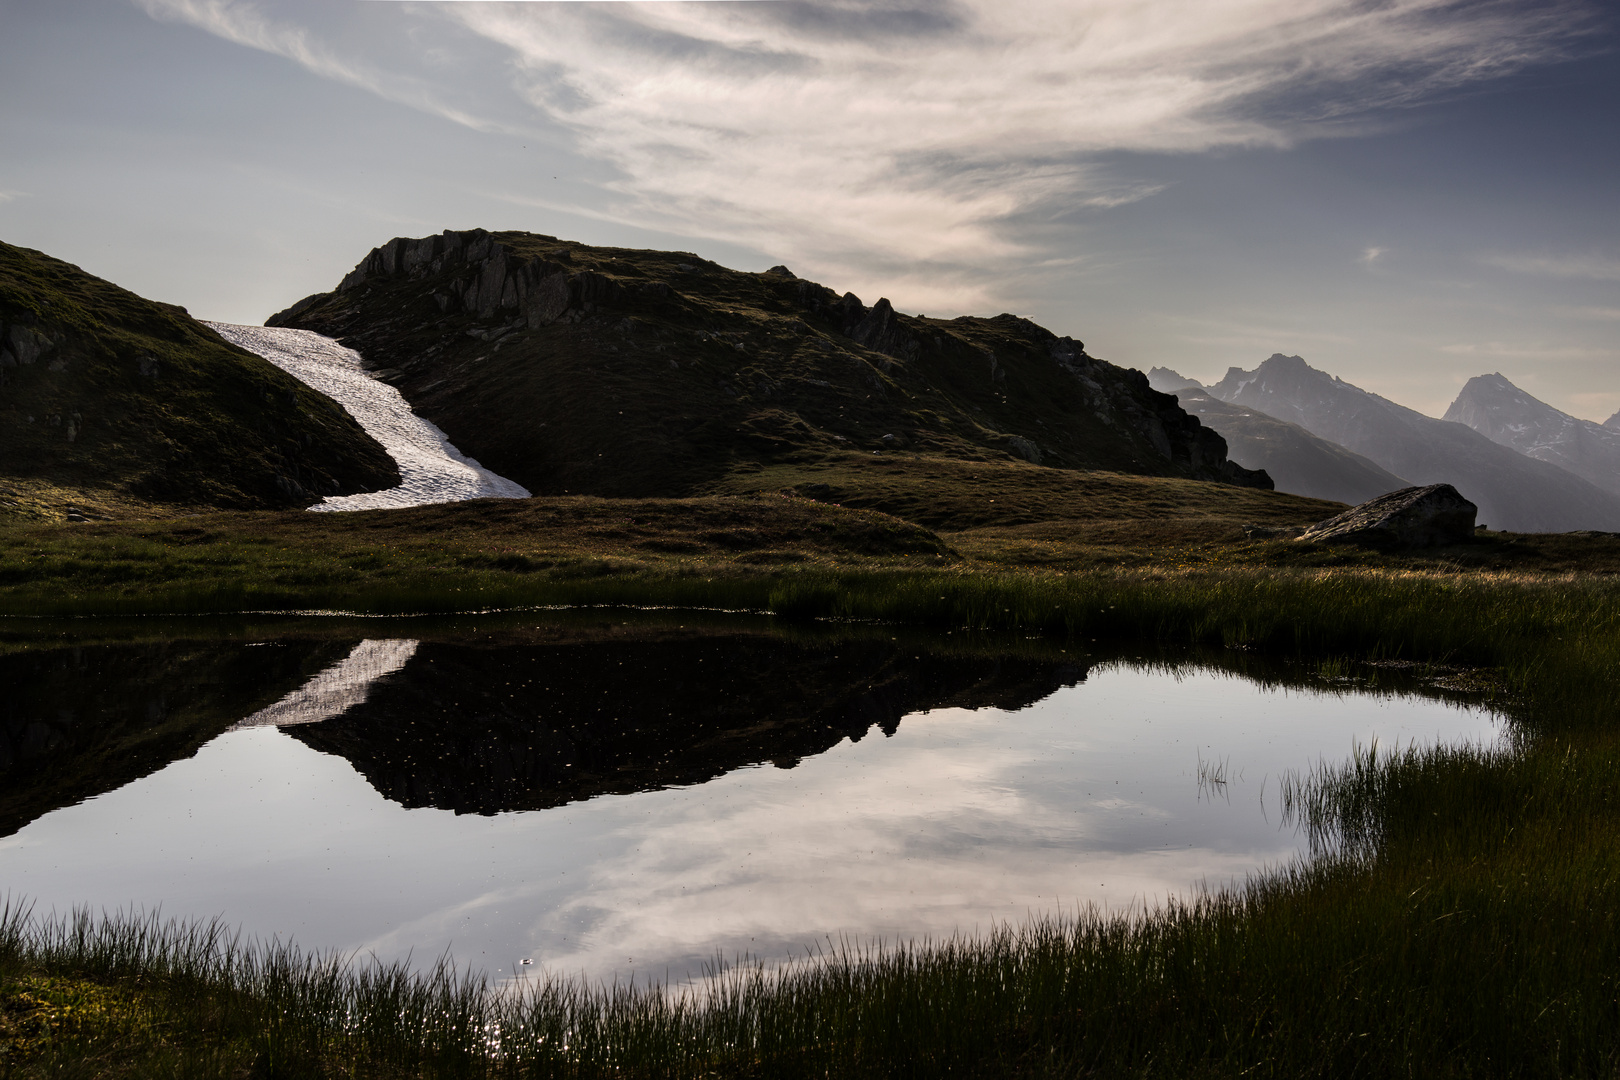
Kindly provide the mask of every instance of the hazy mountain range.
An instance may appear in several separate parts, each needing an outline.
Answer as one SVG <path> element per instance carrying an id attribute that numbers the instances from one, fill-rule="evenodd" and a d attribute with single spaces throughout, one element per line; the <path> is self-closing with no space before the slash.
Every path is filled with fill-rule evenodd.
<path id="1" fill-rule="evenodd" d="M 1326 490 L 1349 492 L 1375 475 L 1358 463 L 1308 441 L 1286 424 L 1333 444 L 1395 478 L 1411 484 L 1451 483 L 1480 507 L 1479 520 L 1493 528 L 1520 531 L 1620 530 L 1620 488 L 1615 479 L 1620 459 L 1620 431 L 1577 419 L 1535 400 L 1498 375 L 1473 380 L 1442 420 L 1427 416 L 1309 366 L 1301 357 L 1275 354 L 1251 372 L 1233 367 L 1221 381 L 1205 389 L 1167 369 L 1154 369 L 1153 382 L 1160 388 L 1173 388 L 1194 409 L 1200 394 L 1249 411 L 1244 417 L 1206 407 L 1207 420 L 1227 437 L 1233 459 L 1253 467 L 1263 460 L 1282 490 L 1322 496 Z M 1277 472 L 1277 458 L 1312 464 L 1304 476 Z"/>
<path id="2" fill-rule="evenodd" d="M 1176 393 L 1184 409 L 1226 438 L 1230 458 L 1251 468 L 1264 470 L 1273 479 L 1277 490 L 1356 505 L 1411 484 L 1363 456 L 1315 435 L 1299 425 L 1280 420 L 1256 409 L 1224 402 L 1197 383 L 1163 367 L 1154 367 L 1149 373 L 1150 384 L 1161 391 Z"/>

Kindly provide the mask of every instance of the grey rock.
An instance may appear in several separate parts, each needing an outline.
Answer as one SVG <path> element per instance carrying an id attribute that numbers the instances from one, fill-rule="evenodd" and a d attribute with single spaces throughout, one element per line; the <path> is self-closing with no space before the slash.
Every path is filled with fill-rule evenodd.
<path id="1" fill-rule="evenodd" d="M 1604 427 L 1618 431 L 1620 431 L 1620 412 L 1618 412 L 1603 423 Z"/>
<path id="2" fill-rule="evenodd" d="M 1007 443 L 1010 450 L 1031 463 L 1038 465 L 1042 463 L 1044 455 L 1038 445 L 1032 440 L 1019 436 L 1008 436 Z"/>
<path id="3" fill-rule="evenodd" d="M 1298 538 L 1303 542 L 1358 543 L 1397 548 L 1418 548 L 1466 542 L 1474 536 L 1477 507 L 1447 483 L 1404 489 L 1381 496 L 1309 528 Z"/>
<path id="4" fill-rule="evenodd" d="M 528 289 L 525 305 L 525 315 L 529 328 L 538 329 L 554 322 L 567 313 L 573 303 L 574 291 L 566 274 L 556 273 L 540 279 L 538 283 Z"/>
<path id="5" fill-rule="evenodd" d="M 9 327 L 7 338 L 11 353 L 15 356 L 19 364 L 26 365 L 36 362 L 48 347 L 50 343 L 48 339 L 21 325 L 14 324 Z"/>

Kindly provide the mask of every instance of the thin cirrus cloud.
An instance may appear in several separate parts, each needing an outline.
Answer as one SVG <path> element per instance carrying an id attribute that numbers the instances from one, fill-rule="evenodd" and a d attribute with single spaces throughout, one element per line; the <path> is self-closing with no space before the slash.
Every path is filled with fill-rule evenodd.
<path id="1" fill-rule="evenodd" d="M 1537 255 L 1512 254 L 1487 256 L 1483 261 L 1486 265 L 1518 273 L 1566 279 L 1582 279 L 1598 281 L 1620 281 L 1620 259 L 1594 254 L 1568 255 Z"/>
<path id="2" fill-rule="evenodd" d="M 366 4 L 400 21 L 428 23 L 478 39 L 504 59 L 505 84 L 468 103 L 458 81 L 476 74 L 352 42 L 343 51 L 321 40 L 321 10 L 306 7 L 302 24 L 273 19 L 245 0 L 136 0 L 153 16 L 187 21 L 232 41 L 285 56 L 316 72 L 485 130 L 517 103 L 535 124 L 567 131 L 577 151 L 607 168 L 586 211 L 637 226 L 737 243 L 837 278 L 897 283 L 912 303 L 961 308 L 985 302 L 998 274 L 1050 255 L 1054 223 L 1153 196 L 1159 185 L 1117 175 L 1104 156 L 1116 152 L 1197 153 L 1226 148 L 1286 147 L 1302 139 L 1352 131 L 1369 110 L 1399 106 L 1561 56 L 1586 29 L 1585 6 L 1439 0 L 1225 0 L 942 0 L 780 0 L 774 3 L 512 3 Z M 536 192 L 510 190 L 511 201 L 549 203 Z"/>

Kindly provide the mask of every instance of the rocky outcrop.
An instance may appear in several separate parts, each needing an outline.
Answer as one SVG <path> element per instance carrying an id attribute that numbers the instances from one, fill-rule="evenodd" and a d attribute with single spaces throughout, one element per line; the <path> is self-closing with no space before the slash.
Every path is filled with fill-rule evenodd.
<path id="1" fill-rule="evenodd" d="M 1473 538 L 1477 507 L 1448 483 L 1403 489 L 1381 496 L 1307 529 L 1298 539 L 1305 542 L 1363 544 L 1390 548 L 1422 548 L 1466 542 Z"/>
<path id="2" fill-rule="evenodd" d="M 1620 430 L 1571 416 L 1531 396 L 1498 373 L 1471 378 L 1445 413 L 1445 420 L 1464 424 L 1496 443 L 1561 468 L 1615 495 L 1620 495 Z"/>
<path id="3" fill-rule="evenodd" d="M 0 460 L 0 475 L 81 490 L 112 490 L 142 501 L 245 509 L 302 506 L 328 494 L 374 490 L 399 483 L 393 460 L 334 402 L 253 355 L 228 344 L 180 308 L 149 301 L 42 253 L 0 244 Z"/>
<path id="4" fill-rule="evenodd" d="M 774 460 L 810 461 L 829 454 L 927 454 L 1189 478 L 1269 488 L 1270 478 L 1229 461 L 1224 440 L 1135 373 L 1086 354 L 1083 344 L 1013 315 L 937 320 L 902 314 L 885 298 L 871 306 L 778 267 L 757 275 L 732 271 L 687 253 L 591 248 L 540 235 L 473 231 L 391 241 L 370 253 L 333 293 L 307 298 L 268 321 L 335 336 L 354 349 L 467 454 L 538 494 L 673 495 L 702 493 L 716 477 Z"/>
<path id="5" fill-rule="evenodd" d="M 1276 354 L 1250 372 L 1236 368 L 1207 390 L 1221 401 L 1266 413 L 1361 455 L 1394 474 L 1416 484 L 1453 483 L 1469 493 L 1493 528 L 1522 532 L 1561 532 L 1581 529 L 1620 530 L 1620 497 L 1548 462 L 1537 460 L 1494 442 L 1465 425 L 1425 416 L 1309 366 L 1301 357 Z"/>

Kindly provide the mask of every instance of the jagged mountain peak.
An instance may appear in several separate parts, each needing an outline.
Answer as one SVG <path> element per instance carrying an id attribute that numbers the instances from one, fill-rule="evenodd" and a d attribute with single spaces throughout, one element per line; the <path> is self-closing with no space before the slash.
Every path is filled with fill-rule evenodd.
<path id="1" fill-rule="evenodd" d="M 1538 399 L 1497 372 L 1470 378 L 1446 412 L 1445 419 L 1465 424 L 1494 442 L 1560 467 L 1612 493 L 1620 494 L 1620 429 L 1574 417 Z"/>

